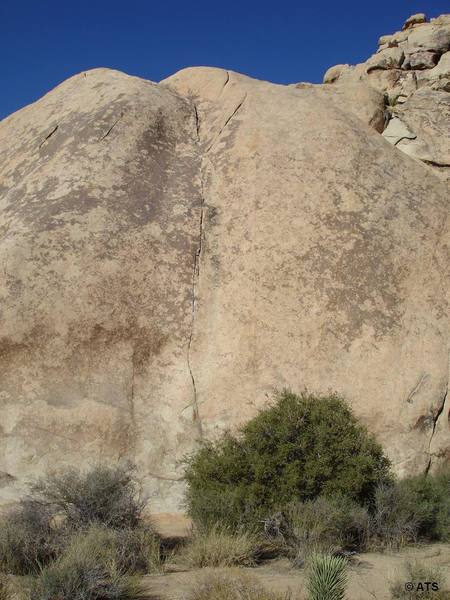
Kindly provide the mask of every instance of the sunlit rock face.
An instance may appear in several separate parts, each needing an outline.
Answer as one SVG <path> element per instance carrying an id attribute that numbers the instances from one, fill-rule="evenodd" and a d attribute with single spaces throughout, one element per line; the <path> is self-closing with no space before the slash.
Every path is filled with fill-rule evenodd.
<path id="1" fill-rule="evenodd" d="M 401 71 L 403 66 L 376 68 L 355 79 L 356 68 L 338 67 L 325 85 L 300 84 L 280 86 L 212 67 L 186 69 L 157 84 L 101 68 L 74 76 L 37 102 L 0 122 L 0 502 L 16 501 L 30 479 L 53 469 L 129 460 L 135 463 L 154 512 L 182 511 L 182 458 L 202 439 L 242 423 L 268 402 L 275 388 L 336 390 L 348 399 L 357 414 L 384 445 L 398 474 L 419 473 L 448 461 L 450 454 L 449 406 L 448 185 L 441 166 L 399 146 L 419 141 L 444 157 L 449 142 L 418 122 L 430 122 L 425 114 L 449 95 L 447 86 L 424 85 L 394 105 L 371 73 Z M 418 20 L 400 33 L 409 36 L 430 24 Z M 417 37 L 414 47 L 427 49 L 422 39 L 442 39 L 429 33 Z M 385 57 L 386 64 L 397 65 L 398 59 Z M 446 58 L 443 50 L 432 72 Z M 447 27 L 448 20 L 440 16 L 439 27 Z"/>
<path id="2" fill-rule="evenodd" d="M 448 183 L 450 179 L 450 24 L 450 15 L 442 15 L 428 22 L 424 13 L 410 16 L 405 23 L 402 30 L 391 35 L 380 36 L 378 51 L 364 63 L 355 66 L 345 65 L 337 65 L 329 69 L 324 76 L 324 83 L 331 84 L 347 89 L 356 82 L 363 83 L 384 94 L 386 101 L 386 118 L 393 120 L 388 125 L 384 134 L 387 140 L 410 156 L 419 160 L 434 169 L 435 173 Z"/>

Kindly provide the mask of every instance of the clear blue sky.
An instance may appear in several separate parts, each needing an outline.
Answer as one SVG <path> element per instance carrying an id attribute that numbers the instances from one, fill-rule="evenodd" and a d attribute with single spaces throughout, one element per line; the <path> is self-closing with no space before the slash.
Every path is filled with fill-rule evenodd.
<path id="1" fill-rule="evenodd" d="M 68 77 L 83 70 L 100 66 L 109 67 L 157 81 L 187 66 L 200 65 L 219 66 L 278 83 L 305 81 L 320 82 L 327 67 L 342 62 L 355 63 L 366 59 L 375 49 L 379 35 L 398 30 L 409 15 L 418 12 L 433 16 L 450 11 L 450 0 L 316 0 L 307 2 L 284 0 L 271 2 L 238 0 L 129 0 L 118 2 L 110 0 L 0 0 L 0 118 L 37 99 L 44 93 Z"/>

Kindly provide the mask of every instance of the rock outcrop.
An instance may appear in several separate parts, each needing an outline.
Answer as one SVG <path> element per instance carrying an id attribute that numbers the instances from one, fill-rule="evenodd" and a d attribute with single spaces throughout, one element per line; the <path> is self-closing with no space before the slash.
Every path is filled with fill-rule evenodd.
<path id="1" fill-rule="evenodd" d="M 405 23 L 402 30 L 391 35 L 380 36 L 378 51 L 364 63 L 355 66 L 339 65 L 329 68 L 324 77 L 324 83 L 330 83 L 346 89 L 355 82 L 363 82 L 384 95 L 386 102 L 386 115 L 391 121 L 383 134 L 388 140 L 410 156 L 434 168 L 439 176 L 448 182 L 450 169 L 450 15 L 443 15 L 428 22 L 425 15 L 421 13 L 410 17 Z M 408 131 L 407 135 L 392 134 L 393 131 Z"/>
<path id="2" fill-rule="evenodd" d="M 124 459 L 135 461 L 155 511 L 179 511 L 183 487 L 180 459 L 200 440 L 252 417 L 276 388 L 336 390 L 348 398 L 355 411 L 383 443 L 399 475 L 433 469 L 450 458 L 449 401 L 449 254 L 448 187 L 436 162 L 445 163 L 449 140 L 436 134 L 437 104 L 445 106 L 445 50 L 436 43 L 432 52 L 442 52 L 434 75 L 419 89 L 406 92 L 406 101 L 386 104 L 386 90 L 403 93 L 410 70 L 340 66 L 326 77 L 333 84 L 280 86 L 216 68 L 187 68 L 157 85 L 104 68 L 74 76 L 34 104 L 0 122 L 0 501 L 15 501 L 29 479 L 52 468 Z M 397 75 L 402 74 L 391 88 L 372 75 L 380 72 Z M 401 34 L 408 36 L 429 24 L 411 23 Z M 449 21 L 442 17 L 430 25 L 446 28 Z M 408 41 L 400 50 L 410 56 Z"/>

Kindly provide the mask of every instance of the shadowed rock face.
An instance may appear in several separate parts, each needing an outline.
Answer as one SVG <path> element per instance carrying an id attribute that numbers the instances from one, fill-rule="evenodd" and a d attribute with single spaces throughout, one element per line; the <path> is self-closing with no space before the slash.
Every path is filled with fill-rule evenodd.
<path id="1" fill-rule="evenodd" d="M 135 461 L 155 511 L 179 511 L 183 487 L 180 460 L 204 436 L 210 437 L 253 416 L 274 388 L 287 387 L 323 392 L 333 388 L 348 398 L 355 411 L 383 443 L 399 474 L 420 472 L 446 462 L 450 455 L 448 373 L 448 186 L 427 166 L 402 152 L 380 135 L 385 125 L 384 96 L 361 80 L 348 86 L 273 85 L 220 69 L 195 68 L 182 71 L 158 85 L 103 68 L 73 77 L 35 103 L 0 123 L 0 500 L 13 502 L 29 478 L 55 468 L 129 459 Z"/>

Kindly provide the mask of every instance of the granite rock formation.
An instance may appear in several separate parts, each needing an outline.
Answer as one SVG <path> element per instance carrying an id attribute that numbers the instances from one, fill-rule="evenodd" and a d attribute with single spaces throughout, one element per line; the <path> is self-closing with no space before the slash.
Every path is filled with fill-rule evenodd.
<path id="1" fill-rule="evenodd" d="M 450 15 L 443 15 L 427 22 L 425 14 L 417 14 L 409 18 L 405 23 L 402 30 L 391 35 L 380 36 L 378 51 L 364 63 L 355 66 L 339 65 L 329 68 L 324 77 L 324 82 L 346 89 L 355 82 L 364 83 L 385 96 L 386 118 L 389 122 L 383 134 L 386 139 L 410 156 L 434 168 L 437 174 L 448 182 L 450 166 Z"/>
<path id="2" fill-rule="evenodd" d="M 402 32 L 383 38 L 379 53 L 363 65 L 334 67 L 325 77 L 326 84 L 275 85 L 217 68 L 188 68 L 157 84 L 102 68 L 73 76 L 43 98 L 0 122 L 0 502 L 13 502 L 30 479 L 51 469 L 121 460 L 135 461 L 155 511 L 179 511 L 183 488 L 181 459 L 201 439 L 245 421 L 270 399 L 272 389 L 286 387 L 324 392 L 332 388 L 347 397 L 355 411 L 383 443 L 399 475 L 434 469 L 450 458 L 449 401 L 449 195 L 445 173 L 449 164 L 448 115 L 448 16 L 426 23 L 417 14 Z"/>

